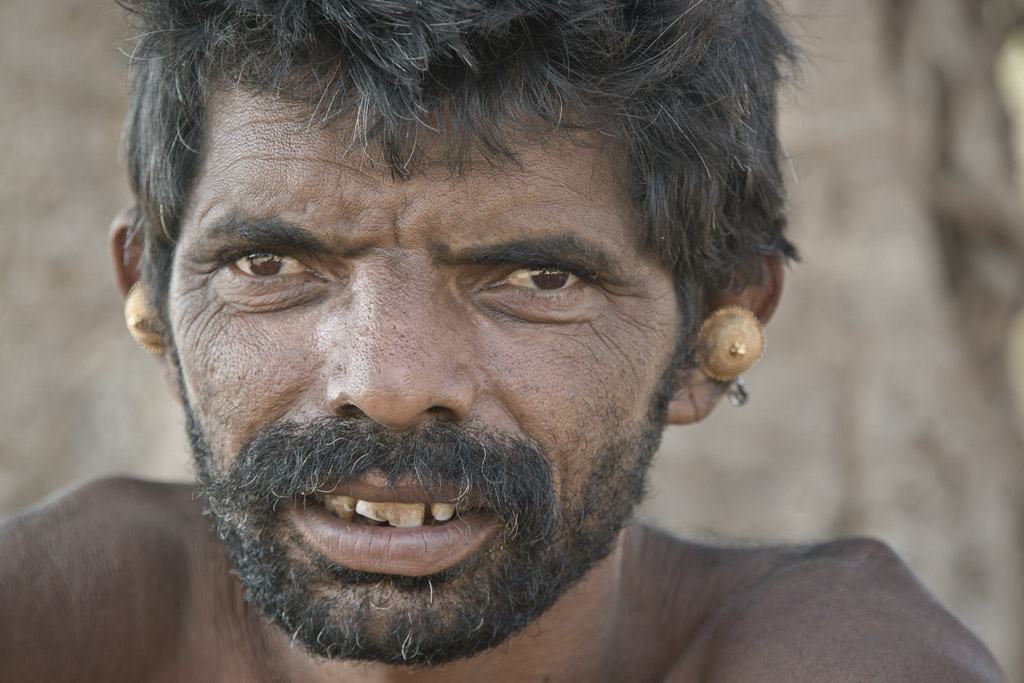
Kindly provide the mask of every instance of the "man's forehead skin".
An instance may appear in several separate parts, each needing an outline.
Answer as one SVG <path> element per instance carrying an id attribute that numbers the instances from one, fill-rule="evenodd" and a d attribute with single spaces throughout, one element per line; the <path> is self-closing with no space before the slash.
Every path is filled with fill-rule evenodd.
<path id="1" fill-rule="evenodd" d="M 409 178 L 396 180 L 349 138 L 343 121 L 326 128 L 311 122 L 292 107 L 238 92 L 220 94 L 211 108 L 203 160 L 184 219 L 185 240 L 215 240 L 226 228 L 253 227 L 269 219 L 306 249 L 353 253 L 371 247 L 425 247 L 448 260 L 460 260 L 459 254 L 506 242 L 513 233 L 519 241 L 540 237 L 553 248 L 552 234 L 563 234 L 563 248 L 573 241 L 577 258 L 587 258 L 606 275 L 616 277 L 615 269 L 627 268 L 631 256 L 640 262 L 638 221 L 598 146 L 575 144 L 565 136 L 552 137 L 542 145 L 535 142 L 517 148 L 520 165 L 473 159 L 457 173 L 442 161 L 426 165 Z M 457 201 L 467 194 L 480 196 L 485 192 L 486 200 L 468 204 Z M 436 225 L 459 226 L 441 236 L 428 232 Z M 282 164 L 288 164 L 288 174 L 278 172 Z M 634 247 L 624 254 L 623 245 Z"/>

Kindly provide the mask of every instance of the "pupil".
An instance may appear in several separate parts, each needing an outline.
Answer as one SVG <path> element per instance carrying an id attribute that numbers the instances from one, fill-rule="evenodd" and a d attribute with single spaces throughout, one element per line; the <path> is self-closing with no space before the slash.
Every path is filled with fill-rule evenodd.
<path id="1" fill-rule="evenodd" d="M 533 283 L 540 289 L 557 289 L 563 287 L 568 280 L 569 274 L 565 272 L 555 271 L 542 271 L 531 276 Z"/>
<path id="2" fill-rule="evenodd" d="M 250 265 L 251 272 L 256 275 L 268 276 L 277 274 L 280 270 L 281 262 L 279 258 L 274 256 L 263 254 L 255 254 L 248 257 Z"/>

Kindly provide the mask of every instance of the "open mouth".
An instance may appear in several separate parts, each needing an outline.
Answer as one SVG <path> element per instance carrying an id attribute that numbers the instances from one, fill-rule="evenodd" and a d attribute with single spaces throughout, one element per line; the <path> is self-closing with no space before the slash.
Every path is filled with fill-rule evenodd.
<path id="1" fill-rule="evenodd" d="M 322 493 L 303 497 L 301 503 L 290 508 L 289 515 L 298 530 L 314 550 L 338 565 L 365 572 L 414 576 L 429 575 L 455 565 L 483 546 L 498 528 L 493 514 L 470 496 L 461 497 L 455 492 L 450 502 L 414 502 L 425 493 L 406 487 L 393 488 L 369 485 L 364 482 L 333 493 Z M 374 501 L 386 497 L 400 500 Z"/>
<path id="2" fill-rule="evenodd" d="M 377 526 L 386 525 L 399 528 L 411 528 L 423 526 L 441 526 L 475 510 L 461 508 L 452 503 L 447 502 L 419 503 L 381 502 L 365 500 L 346 495 L 324 494 L 316 498 L 317 503 L 321 504 L 336 517 L 345 521 L 363 525 Z"/>

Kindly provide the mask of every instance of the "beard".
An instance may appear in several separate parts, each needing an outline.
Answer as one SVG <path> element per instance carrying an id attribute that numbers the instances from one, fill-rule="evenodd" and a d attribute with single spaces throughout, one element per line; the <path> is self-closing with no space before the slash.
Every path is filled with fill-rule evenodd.
<path id="1" fill-rule="evenodd" d="M 306 423 L 282 422 L 260 431 L 231 461 L 213 452 L 200 423 L 186 400 L 186 413 L 199 493 L 244 587 L 247 601 L 315 656 L 403 665 L 434 665 L 469 656 L 499 644 L 537 618 L 608 553 L 644 495 L 646 472 L 660 440 L 670 388 L 664 380 L 642 424 L 627 425 L 621 415 L 606 415 L 592 422 L 616 437 L 591 451 L 592 435 L 580 433 L 575 444 L 558 449 L 563 457 L 574 452 L 587 466 L 555 490 L 550 463 L 559 462 L 528 441 L 474 429 L 463 424 L 433 421 L 412 432 L 396 434 L 365 417 L 326 417 Z M 396 576 L 353 570 L 333 563 L 309 546 L 283 513 L 292 505 L 320 505 L 317 492 L 330 491 L 374 472 L 392 483 L 411 481 L 422 487 L 428 499 L 443 500 L 443 491 L 460 490 L 493 515 L 498 529 L 479 550 L 451 567 L 428 576 Z"/>

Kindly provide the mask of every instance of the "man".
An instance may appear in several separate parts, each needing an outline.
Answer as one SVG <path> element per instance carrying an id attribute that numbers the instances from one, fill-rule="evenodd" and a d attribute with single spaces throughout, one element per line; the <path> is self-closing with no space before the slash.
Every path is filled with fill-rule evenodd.
<path id="1" fill-rule="evenodd" d="M 763 345 L 759 324 L 770 318 L 782 290 L 782 262 L 795 253 L 785 238 L 774 95 L 791 50 L 768 6 L 751 0 L 613 4 L 594 2 L 164 2 L 133 4 L 140 26 L 126 139 L 136 205 L 115 218 L 110 243 L 132 333 L 158 356 L 186 412 L 199 489 L 122 480 L 94 482 L 8 521 L 0 531 L 0 659 L 10 680 L 300 680 L 645 681 L 1000 680 L 986 650 L 928 595 L 891 551 L 872 541 L 844 541 L 811 548 L 722 549 L 689 544 L 630 521 L 664 425 L 698 422 L 729 391 Z"/>

